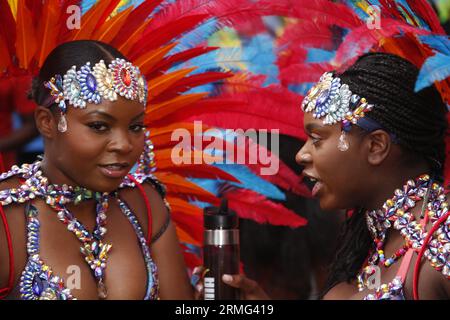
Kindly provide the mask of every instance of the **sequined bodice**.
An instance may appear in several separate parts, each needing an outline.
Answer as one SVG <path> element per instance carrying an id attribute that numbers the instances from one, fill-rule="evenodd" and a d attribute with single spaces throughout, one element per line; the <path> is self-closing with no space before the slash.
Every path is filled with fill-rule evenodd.
<path id="1" fill-rule="evenodd" d="M 19 286 L 21 298 L 27 300 L 71 300 L 76 299 L 66 285 L 62 277 L 56 275 L 40 256 L 40 223 L 38 210 L 33 205 L 33 199 L 42 197 L 49 205 L 50 198 L 30 180 L 36 175 L 38 164 L 25 165 L 20 168 L 15 166 L 10 171 L 0 175 L 0 181 L 15 177 L 25 180 L 19 188 L 0 191 L 0 204 L 3 206 L 15 203 L 25 203 L 27 223 L 27 262 L 21 276 Z M 125 201 L 120 198 L 117 191 L 109 201 L 116 201 L 121 211 L 126 217 L 134 229 L 142 251 L 147 271 L 147 285 L 144 300 L 158 298 L 158 286 L 157 268 L 152 259 L 145 235 L 136 217 Z M 126 177 L 119 188 L 132 188 L 136 186 L 134 180 L 140 183 L 147 181 L 155 184 L 157 190 L 160 191 L 162 187 L 151 174 L 135 173 L 132 179 Z M 94 269 L 96 263 L 101 264 L 101 258 L 107 254 L 108 246 L 93 240 L 92 247 L 88 247 L 87 259 L 89 253 L 93 257 L 90 266 Z M 82 201 L 84 197 L 94 196 L 94 194 L 83 192 L 77 189 L 78 193 L 67 187 L 67 192 L 64 196 L 68 198 L 72 197 L 78 201 Z M 82 227 L 77 225 L 78 221 L 75 219 L 66 224 L 68 229 Z M 79 229 L 82 234 L 84 229 Z M 62 201 L 58 197 L 56 201 Z M 48 193 L 48 187 L 45 192 Z"/>

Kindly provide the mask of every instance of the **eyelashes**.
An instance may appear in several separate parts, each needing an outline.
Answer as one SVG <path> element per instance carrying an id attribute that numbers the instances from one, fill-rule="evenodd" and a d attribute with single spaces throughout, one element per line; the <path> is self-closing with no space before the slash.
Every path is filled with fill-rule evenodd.
<path id="1" fill-rule="evenodd" d="M 91 122 L 93 123 L 88 123 L 87 126 L 93 130 L 97 132 L 106 132 L 109 128 L 107 124 L 102 122 Z"/>
<path id="2" fill-rule="evenodd" d="M 104 133 L 110 130 L 112 128 L 105 122 L 96 121 L 94 122 L 88 123 L 87 126 L 97 133 Z M 139 133 L 144 131 L 147 127 L 147 126 L 142 123 L 137 123 L 139 124 L 134 124 L 129 126 L 129 130 L 135 133 Z"/>
<path id="3" fill-rule="evenodd" d="M 308 134 L 308 138 L 311 139 L 312 143 L 312 144 L 316 146 L 322 139 L 316 136 L 314 136 L 310 134 Z"/>

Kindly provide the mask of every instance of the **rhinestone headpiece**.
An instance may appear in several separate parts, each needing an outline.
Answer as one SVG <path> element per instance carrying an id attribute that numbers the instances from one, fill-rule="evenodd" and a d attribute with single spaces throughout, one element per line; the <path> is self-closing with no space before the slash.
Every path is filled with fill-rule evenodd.
<path id="1" fill-rule="evenodd" d="M 85 108 L 87 103 L 92 103 L 99 104 L 104 99 L 116 102 L 118 95 L 130 100 L 137 100 L 145 106 L 147 101 L 147 83 L 144 77 L 140 73 L 140 69 L 124 59 L 116 58 L 111 62 L 107 68 L 105 63 L 102 59 L 92 67 L 89 61 L 78 70 L 76 66 L 72 66 L 64 75 L 56 75 L 47 82 L 44 82 L 44 86 L 51 90 L 51 100 L 48 104 L 58 103 L 61 112 L 65 113 L 67 107 L 66 102 L 77 108 Z"/>
<path id="2" fill-rule="evenodd" d="M 305 112 L 312 112 L 314 118 L 323 119 L 323 124 L 330 125 L 340 122 L 343 130 L 348 132 L 353 124 L 357 124 L 358 120 L 364 117 L 366 113 L 373 109 L 373 105 L 367 103 L 366 99 L 359 96 L 351 92 L 348 85 L 341 83 L 340 77 L 334 77 L 332 73 L 326 72 L 321 77 L 318 83 L 309 90 L 302 103 L 302 110 Z"/>

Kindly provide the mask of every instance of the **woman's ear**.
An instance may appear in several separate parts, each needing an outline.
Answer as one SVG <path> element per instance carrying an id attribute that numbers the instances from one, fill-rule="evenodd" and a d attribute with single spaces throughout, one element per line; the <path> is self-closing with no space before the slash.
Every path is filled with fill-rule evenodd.
<path id="1" fill-rule="evenodd" d="M 386 159 L 389 154 L 391 147 L 392 142 L 390 136 L 386 131 L 380 130 L 376 130 L 366 135 L 366 141 L 368 145 L 368 149 L 367 158 L 368 162 L 372 165 L 378 165 L 382 163 Z"/>
<path id="2" fill-rule="evenodd" d="M 35 110 L 34 116 L 35 118 L 36 126 L 41 135 L 46 138 L 50 139 L 54 137 L 56 130 L 56 120 L 53 114 L 49 108 L 38 106 Z"/>

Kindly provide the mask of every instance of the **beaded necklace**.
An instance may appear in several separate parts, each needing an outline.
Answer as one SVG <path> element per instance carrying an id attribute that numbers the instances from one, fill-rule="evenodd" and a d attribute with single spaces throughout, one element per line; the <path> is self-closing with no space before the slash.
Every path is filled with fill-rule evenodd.
<path id="1" fill-rule="evenodd" d="M 444 215 L 448 212 L 448 206 L 444 192 L 444 188 L 436 183 L 431 183 L 429 175 L 421 175 L 415 180 L 409 180 L 402 188 L 396 190 L 393 198 L 387 200 L 384 204 L 381 210 L 374 210 L 366 212 L 367 225 L 374 240 L 374 252 L 368 260 L 368 264 L 357 277 L 360 292 L 369 286 L 369 279 L 373 274 L 374 270 L 373 266 L 381 264 L 388 268 L 401 257 L 411 248 L 416 250 L 422 247 L 424 240 L 427 235 L 425 226 L 428 221 L 434 222 Z M 437 238 L 429 243 L 430 248 L 426 250 L 425 255 L 431 262 L 432 266 L 439 270 L 448 277 L 450 277 L 450 272 L 449 268 L 446 264 L 446 256 L 450 251 L 450 245 L 448 245 L 448 241 L 450 234 L 444 231 L 448 229 L 450 222 L 446 223 L 437 230 Z M 405 238 L 405 244 L 390 257 L 387 260 L 384 253 L 384 247 L 387 231 L 392 227 L 399 231 L 401 235 Z M 417 222 L 411 209 L 415 207 L 416 203 L 424 199 L 424 208 L 426 208 L 424 219 L 424 223 Z M 389 285 L 383 285 L 380 292 L 382 294 L 386 294 L 390 287 Z"/>
<path id="2" fill-rule="evenodd" d="M 113 245 L 102 242 L 107 231 L 106 224 L 108 205 L 110 194 L 106 193 L 96 192 L 80 187 L 73 187 L 66 185 L 57 185 L 49 184 L 48 179 L 42 175 L 41 166 L 41 161 L 37 161 L 30 165 L 26 164 L 21 167 L 14 166 L 9 172 L 0 175 L 0 181 L 16 175 L 20 175 L 27 180 L 18 188 L 6 190 L 0 192 L 0 205 L 7 205 L 13 203 L 24 203 L 41 196 L 45 201 L 56 213 L 58 218 L 78 239 L 81 243 L 80 250 L 89 266 L 92 273 L 97 282 L 98 294 L 99 298 L 104 299 L 107 297 L 107 289 L 104 283 L 104 278 L 108 255 Z M 76 205 L 85 200 L 92 200 L 96 201 L 96 224 L 93 232 L 91 233 L 87 230 L 81 222 L 77 220 L 71 212 L 67 209 L 66 205 L 72 203 Z M 124 203 L 119 201 L 120 207 L 138 232 L 141 242 L 145 242 L 145 237 L 142 233 L 141 229 L 137 227 L 138 223 L 134 216 Z M 146 245 L 141 243 L 143 247 L 148 270 L 152 272 L 156 271 Z M 151 285 L 147 288 L 152 292 L 148 292 L 146 296 L 153 296 L 157 294 L 154 288 L 152 291 L 153 281 L 149 279 Z M 38 212 L 35 207 L 31 206 L 29 212 Z M 117 198 L 117 192 L 110 195 Z"/>
<path id="3" fill-rule="evenodd" d="M 20 203 L 22 199 L 33 199 L 37 195 L 43 195 L 46 203 L 56 212 L 58 218 L 78 239 L 82 244 L 80 250 L 89 266 L 97 282 L 98 294 L 99 298 L 104 299 L 107 297 L 107 290 L 104 282 L 104 278 L 108 254 L 113 245 L 102 242 L 107 230 L 105 227 L 106 223 L 109 197 L 108 193 L 93 192 L 85 188 L 79 187 L 73 187 L 66 185 L 50 185 L 47 178 L 42 175 L 41 167 L 41 163 L 39 160 L 30 166 L 25 166 L 25 172 L 28 168 L 28 174 L 29 178 L 19 190 L 13 189 L 11 193 L 11 201 L 17 199 Z M 96 201 L 96 224 L 93 233 L 89 232 L 80 221 L 78 221 L 70 211 L 66 208 L 66 204 L 73 203 L 76 205 L 85 200 L 92 200 Z M 15 167 L 12 172 L 17 171 Z"/>

